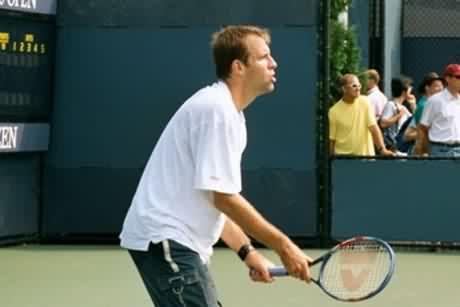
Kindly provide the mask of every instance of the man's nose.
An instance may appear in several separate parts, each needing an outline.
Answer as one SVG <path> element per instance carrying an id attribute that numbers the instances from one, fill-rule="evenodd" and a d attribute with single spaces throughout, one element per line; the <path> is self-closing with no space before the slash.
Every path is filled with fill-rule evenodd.
<path id="1" fill-rule="evenodd" d="M 276 69 L 278 65 L 274 58 L 271 56 L 270 57 L 271 63 L 271 67 L 274 69 Z"/>

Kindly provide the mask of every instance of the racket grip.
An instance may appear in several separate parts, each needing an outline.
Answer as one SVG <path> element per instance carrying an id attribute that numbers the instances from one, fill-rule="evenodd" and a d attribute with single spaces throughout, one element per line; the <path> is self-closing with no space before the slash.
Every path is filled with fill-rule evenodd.
<path id="1" fill-rule="evenodd" d="M 270 275 L 274 277 L 277 276 L 287 276 L 289 275 L 285 268 L 281 266 L 277 266 L 277 267 L 270 268 L 269 271 Z"/>

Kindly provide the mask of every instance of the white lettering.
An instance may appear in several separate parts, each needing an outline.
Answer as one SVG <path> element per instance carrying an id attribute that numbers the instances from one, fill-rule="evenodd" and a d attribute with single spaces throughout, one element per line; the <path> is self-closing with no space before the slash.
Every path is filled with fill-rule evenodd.
<path id="1" fill-rule="evenodd" d="M 7 1 L 9 6 L 12 7 L 19 7 L 19 3 L 17 2 L 20 0 L 9 0 Z"/>
<path id="2" fill-rule="evenodd" d="M 37 8 L 37 0 L 0 0 L 0 6 L 4 6 L 5 5 L 12 8 L 32 9 L 36 10 L 35 9 Z"/>
<path id="3" fill-rule="evenodd" d="M 37 0 L 0 0 L 0 6 L 5 7 L 12 8 L 16 8 L 30 10 L 37 10 Z"/>
<path id="4" fill-rule="evenodd" d="M 17 136 L 18 126 L 13 126 L 15 127 L 0 127 L 0 149 L 15 149 L 17 145 Z"/>
<path id="5" fill-rule="evenodd" d="M 36 9 L 36 0 L 21 0 L 21 8 L 30 9 Z"/>

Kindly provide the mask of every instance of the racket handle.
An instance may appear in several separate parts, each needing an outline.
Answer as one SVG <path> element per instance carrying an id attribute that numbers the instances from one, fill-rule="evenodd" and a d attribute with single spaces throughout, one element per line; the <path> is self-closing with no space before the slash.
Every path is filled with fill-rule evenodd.
<path id="1" fill-rule="evenodd" d="M 287 276 L 289 275 L 285 268 L 282 266 L 276 266 L 278 267 L 269 268 L 269 272 L 272 277 L 281 276 Z M 254 272 L 254 269 L 251 269 L 251 273 Z"/>
<path id="2" fill-rule="evenodd" d="M 269 271 L 270 275 L 274 277 L 277 276 L 287 276 L 289 275 L 285 268 L 281 266 L 277 266 L 277 267 L 270 268 Z"/>

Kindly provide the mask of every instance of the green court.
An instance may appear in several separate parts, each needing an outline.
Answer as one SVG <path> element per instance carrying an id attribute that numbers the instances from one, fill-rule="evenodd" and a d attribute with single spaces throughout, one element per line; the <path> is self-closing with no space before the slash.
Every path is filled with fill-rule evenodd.
<path id="1" fill-rule="evenodd" d="M 8 307 L 147 307 L 152 305 L 129 257 L 125 251 L 115 246 L 55 245 L 26 245 L 0 248 L 0 306 Z M 407 307 L 460 307 L 460 252 L 456 251 L 425 252 L 397 251 L 397 263 L 395 275 L 387 288 L 377 296 L 365 302 L 355 303 L 359 306 L 380 307 L 398 306 Z M 273 307 L 321 306 L 328 307 L 350 305 L 330 298 L 314 285 L 307 285 L 290 278 L 278 278 L 276 282 L 270 285 L 253 283 L 248 279 L 246 268 L 229 249 L 217 248 L 212 259 L 211 267 L 219 292 L 220 299 L 225 307 L 252 307 L 256 306 Z M 320 256 L 323 250 L 304 250 L 312 257 Z M 261 251 L 278 264 L 277 258 L 274 253 L 268 250 Z"/>

